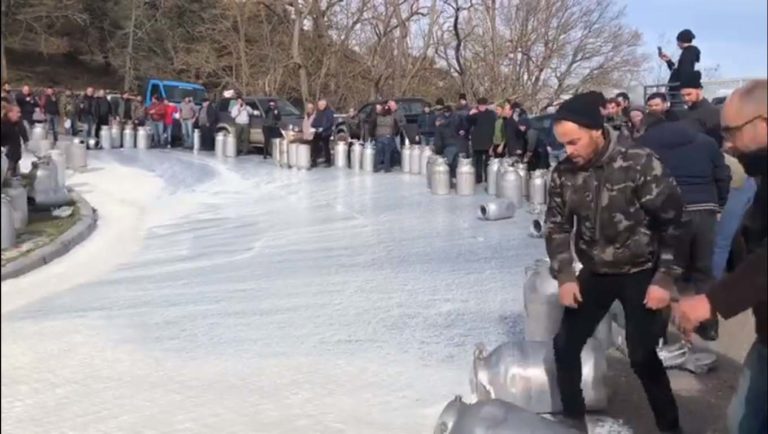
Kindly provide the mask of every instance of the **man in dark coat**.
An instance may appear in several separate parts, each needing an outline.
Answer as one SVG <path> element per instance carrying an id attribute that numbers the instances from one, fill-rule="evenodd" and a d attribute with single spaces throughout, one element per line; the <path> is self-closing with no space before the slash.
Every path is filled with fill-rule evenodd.
<path id="1" fill-rule="evenodd" d="M 636 144 L 647 147 L 657 154 L 680 188 L 684 204 L 681 235 L 676 244 L 675 259 L 682 272 L 677 285 L 678 290 L 700 294 L 705 293 L 713 281 L 712 263 L 717 221 L 722 210 L 727 202 L 731 178 L 730 170 L 718 145 L 709 137 L 692 129 L 681 122 L 667 122 L 657 114 L 649 114 L 646 118 L 646 133 L 637 140 Z M 716 316 L 700 328 L 698 333 L 706 340 L 713 341 L 717 339 L 718 331 Z"/>
<path id="2" fill-rule="evenodd" d="M 668 92 L 672 95 L 674 101 L 679 101 L 677 95 L 680 90 L 680 83 L 688 81 L 694 78 L 695 66 L 700 60 L 701 54 L 700 49 L 692 44 L 695 37 L 694 33 L 688 29 L 683 29 L 677 36 L 677 45 L 682 50 L 677 64 L 672 60 L 668 54 L 661 52 L 659 54 L 660 59 L 666 63 L 670 71 L 669 84 Z"/>
<path id="3" fill-rule="evenodd" d="M 473 153 L 473 159 L 475 168 L 476 182 L 481 183 L 485 180 L 486 168 L 493 144 L 493 140 L 495 131 L 496 115 L 495 111 L 488 108 L 488 100 L 482 97 L 477 100 L 477 108 L 471 110 L 467 118 L 467 122 L 469 129 L 470 141 Z"/>
<path id="4" fill-rule="evenodd" d="M 264 113 L 264 121 L 262 129 L 265 144 L 264 149 L 263 158 L 266 159 L 270 148 L 271 148 L 271 139 L 283 137 L 280 128 L 280 123 L 282 119 L 282 116 L 277 106 L 277 102 L 273 99 L 270 99 Z"/>
<path id="5" fill-rule="evenodd" d="M 106 97 L 106 94 L 104 90 L 99 90 L 95 99 L 94 100 L 94 116 L 96 120 L 95 137 L 100 139 L 100 132 L 103 127 L 108 127 L 112 113 L 112 105 Z M 101 143 L 99 143 L 99 147 L 101 147 Z"/>
<path id="6" fill-rule="evenodd" d="M 78 114 L 79 120 L 86 124 L 86 138 L 94 137 L 96 124 L 96 114 L 94 90 L 92 87 L 88 87 L 85 92 L 85 93 L 80 99 L 78 106 Z"/>
<path id="7" fill-rule="evenodd" d="M 515 119 L 513 105 L 509 102 L 505 102 L 502 112 L 503 121 L 502 128 L 504 140 L 504 148 L 508 157 L 516 158 L 522 161 L 526 158 L 527 149 L 524 135 L 520 127 L 519 122 Z"/>
<path id="8" fill-rule="evenodd" d="M 24 85 L 21 92 L 16 95 L 16 104 L 21 111 L 22 120 L 28 131 L 34 123 L 33 118 L 35 111 L 35 109 L 39 107 L 39 101 L 32 93 L 30 88 L 28 85 Z"/>
<path id="9" fill-rule="evenodd" d="M 0 146 L 5 149 L 5 154 L 8 161 L 8 177 L 15 177 L 19 175 L 18 163 L 21 159 L 22 153 L 22 143 L 28 143 L 28 137 L 27 132 L 22 122 L 21 117 L 21 109 L 16 105 L 11 104 L 6 107 L 6 111 L 1 119 L 0 138 Z"/>
<path id="10" fill-rule="evenodd" d="M 707 99 L 703 95 L 703 89 L 700 78 L 701 74 L 697 70 L 693 75 L 692 79 L 681 83 L 681 97 L 688 110 L 683 117 L 689 125 L 698 131 L 702 132 L 715 140 L 722 147 L 723 140 L 720 128 L 720 110 Z"/>
<path id="11" fill-rule="evenodd" d="M 668 99 L 666 94 L 662 92 L 656 92 L 648 96 L 646 100 L 646 109 L 648 114 L 657 114 L 663 116 L 666 120 L 671 122 L 680 120 L 679 116 L 674 111 L 670 109 Z"/>
<path id="12" fill-rule="evenodd" d="M 326 100 L 322 99 L 317 102 L 317 110 L 311 126 L 315 131 L 313 142 L 312 164 L 314 168 L 317 164 L 318 154 L 322 153 L 324 157 L 326 167 L 331 167 L 331 160 L 330 141 L 333 134 L 333 129 L 335 120 L 334 116 L 334 112 L 328 105 Z"/>
<path id="13" fill-rule="evenodd" d="M 445 157 L 449 165 L 451 177 L 455 177 L 459 154 L 468 154 L 469 150 L 469 145 L 465 136 L 461 134 L 464 128 L 464 119 L 457 113 L 455 113 L 450 105 L 444 105 L 441 113 L 436 120 L 436 128 L 434 146 L 435 154 Z"/>
<path id="14" fill-rule="evenodd" d="M 48 129 L 52 132 L 54 143 L 58 141 L 58 135 L 60 124 L 60 114 L 58 98 L 53 87 L 49 86 L 46 90 L 40 102 L 40 106 L 45 114 L 48 125 Z"/>
<path id="15" fill-rule="evenodd" d="M 213 150 L 215 146 L 215 129 L 218 122 L 219 113 L 215 106 L 207 97 L 203 99 L 198 118 L 198 122 L 201 132 L 201 148 L 207 150 Z"/>

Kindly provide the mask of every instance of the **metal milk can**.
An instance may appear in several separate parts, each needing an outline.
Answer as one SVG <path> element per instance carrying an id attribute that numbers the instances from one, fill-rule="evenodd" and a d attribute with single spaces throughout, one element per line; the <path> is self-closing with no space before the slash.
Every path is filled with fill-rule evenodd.
<path id="1" fill-rule="evenodd" d="M 237 155 L 237 141 L 235 135 L 231 134 L 225 137 L 224 146 L 224 156 L 228 158 L 235 158 Z"/>
<path id="2" fill-rule="evenodd" d="M 376 151 L 375 146 L 376 145 L 371 142 L 365 144 L 363 152 L 363 162 L 362 167 L 364 172 L 374 172 L 375 154 Z"/>
<path id="3" fill-rule="evenodd" d="M 296 167 L 297 160 L 298 154 L 298 143 L 294 142 L 289 142 L 287 146 L 288 146 L 288 165 L 293 168 Z"/>
<path id="4" fill-rule="evenodd" d="M 57 177 L 57 182 L 60 187 L 64 188 L 66 183 L 66 158 L 63 152 L 59 150 L 54 149 L 49 152 L 49 154 L 53 163 L 56 167 Z"/>
<path id="5" fill-rule="evenodd" d="M 484 220 L 491 221 L 500 220 L 514 217 L 516 209 L 515 204 L 508 200 L 501 200 L 497 199 L 481 205 L 479 209 L 480 218 Z"/>
<path id="6" fill-rule="evenodd" d="M 456 192 L 458 195 L 465 196 L 473 195 L 474 193 L 476 179 L 475 178 L 475 169 L 473 166 L 471 158 L 467 158 L 463 155 L 459 157 L 456 173 Z"/>
<path id="7" fill-rule="evenodd" d="M 288 144 L 287 140 L 283 138 L 279 138 L 278 146 L 279 158 L 280 167 L 287 168 L 289 167 L 288 154 Z"/>
<path id="8" fill-rule="evenodd" d="M 85 141 L 80 138 L 74 138 L 71 144 L 68 148 L 67 163 L 68 168 L 75 170 L 79 170 L 87 167 L 87 147 Z"/>
<path id="9" fill-rule="evenodd" d="M 424 146 L 420 156 L 420 169 L 419 173 L 427 175 L 428 180 L 429 178 L 427 172 L 427 168 L 430 156 L 434 155 L 433 151 L 431 146 Z M 427 182 L 430 183 L 429 179 Z"/>
<path id="10" fill-rule="evenodd" d="M 96 146 L 98 143 L 98 139 L 94 137 L 92 137 L 87 139 L 87 149 L 88 149 L 92 150 L 96 148 Z"/>
<path id="11" fill-rule="evenodd" d="M 123 136 L 122 140 L 124 148 L 128 149 L 132 149 L 136 147 L 135 139 L 136 135 L 135 130 L 131 124 L 125 126 L 123 130 Z"/>
<path id="12" fill-rule="evenodd" d="M 99 136 L 99 142 L 102 148 L 106 150 L 112 149 L 112 137 L 110 129 L 106 126 L 102 126 Z"/>
<path id="13" fill-rule="evenodd" d="M 546 171 L 536 170 L 538 171 L 533 172 L 530 183 L 530 193 L 531 201 L 536 207 L 540 208 L 546 205 Z"/>
<path id="14" fill-rule="evenodd" d="M 523 199 L 529 199 L 529 193 L 528 188 L 529 190 L 528 179 L 529 175 L 528 172 L 527 165 L 523 163 L 516 163 L 515 168 L 519 173 L 521 180 L 521 191 Z"/>
<path id="15" fill-rule="evenodd" d="M 497 177 L 501 164 L 501 158 L 491 158 L 488 163 L 486 171 L 486 190 L 489 195 L 495 196 L 497 189 Z"/>
<path id="16" fill-rule="evenodd" d="M 427 147 L 420 145 L 413 145 L 411 151 L 409 172 L 412 174 L 419 174 L 421 169 L 421 156 L 424 151 Z"/>
<path id="17" fill-rule="evenodd" d="M 10 198 L 4 194 L 0 198 L 0 248 L 5 249 L 9 248 L 15 245 L 16 241 L 16 233 L 13 213 L 13 209 Z"/>
<path id="18" fill-rule="evenodd" d="M 497 197 L 511 200 L 519 209 L 522 205 L 523 200 L 522 197 L 522 181 L 518 171 L 511 167 L 506 167 L 501 171 L 499 173 L 499 184 L 497 187 Z"/>
<path id="19" fill-rule="evenodd" d="M 43 124 L 33 124 L 31 134 L 30 141 L 35 141 L 35 142 L 43 140 L 47 137 L 47 126 Z"/>
<path id="20" fill-rule="evenodd" d="M 201 132 L 199 128 L 195 128 L 193 134 L 193 153 L 198 153 L 201 147 Z"/>
<path id="21" fill-rule="evenodd" d="M 111 129 L 110 127 L 111 144 L 113 148 L 121 148 L 121 137 L 122 133 L 120 124 L 116 122 L 112 124 Z"/>
<path id="22" fill-rule="evenodd" d="M 334 166 L 337 168 L 347 168 L 348 164 L 347 143 L 343 141 L 336 141 L 334 148 Z"/>
<path id="23" fill-rule="evenodd" d="M 434 195 L 446 195 L 450 193 L 450 169 L 445 158 L 439 157 L 441 158 L 436 159 L 432 165 L 431 172 L 431 190 Z"/>
<path id="24" fill-rule="evenodd" d="M 407 141 L 401 149 L 401 169 L 403 173 L 409 173 L 411 164 L 412 146 Z"/>
<path id="25" fill-rule="evenodd" d="M 363 147 L 360 141 L 354 140 L 350 147 L 350 168 L 354 171 L 358 172 L 362 170 L 363 150 L 364 151 Z"/>
<path id="26" fill-rule="evenodd" d="M 31 196 L 35 199 L 36 205 L 45 207 L 48 206 L 52 207 L 65 205 L 69 200 L 69 196 L 65 188 L 59 185 L 57 176 L 57 168 L 50 157 L 40 158 L 36 163 L 37 165 L 36 175 L 33 184 Z"/>
<path id="27" fill-rule="evenodd" d="M 16 231 L 23 229 L 27 225 L 28 219 L 28 212 L 27 191 L 20 181 L 15 180 L 11 182 L 9 187 L 3 190 L 4 194 L 8 196 L 12 208 L 13 224 Z"/>
<path id="28" fill-rule="evenodd" d="M 223 132 L 217 132 L 215 136 L 215 155 L 220 158 L 224 158 L 224 152 L 226 137 L 228 135 Z"/>
<path id="29" fill-rule="evenodd" d="M 300 170 L 309 170 L 311 167 L 311 146 L 308 144 L 302 144 L 297 144 L 297 148 L 296 167 Z"/>
<path id="30" fill-rule="evenodd" d="M 149 148 L 150 133 L 146 127 L 138 127 L 136 134 L 136 145 L 137 149 L 144 150 Z"/>
<path id="31" fill-rule="evenodd" d="M 5 180 L 8 168 L 9 168 L 9 162 L 5 154 L 5 153 L 4 149 L 0 154 L 1 167 L 0 170 L 0 183 L 1 183 Z"/>

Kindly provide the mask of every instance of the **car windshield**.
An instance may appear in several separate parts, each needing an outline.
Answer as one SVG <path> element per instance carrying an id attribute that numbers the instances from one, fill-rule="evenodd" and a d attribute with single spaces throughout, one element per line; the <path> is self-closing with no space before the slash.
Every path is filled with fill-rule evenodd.
<path id="1" fill-rule="evenodd" d="M 400 111 L 406 115 L 411 115 L 418 114 L 422 113 L 425 105 L 423 101 L 400 101 L 402 102 L 397 102 L 398 106 L 398 111 Z"/>
<path id="2" fill-rule="evenodd" d="M 278 110 L 285 116 L 289 116 L 302 117 L 301 112 L 288 102 L 288 101 L 280 99 L 275 98 Z M 268 98 L 264 98 L 258 100 L 260 106 L 267 107 L 270 99 Z"/>
<path id="3" fill-rule="evenodd" d="M 203 99 L 207 96 L 204 89 L 184 87 L 175 85 L 171 85 L 165 84 L 164 87 L 166 95 L 166 99 L 174 103 L 180 103 L 185 97 L 192 97 L 195 104 L 202 104 Z"/>

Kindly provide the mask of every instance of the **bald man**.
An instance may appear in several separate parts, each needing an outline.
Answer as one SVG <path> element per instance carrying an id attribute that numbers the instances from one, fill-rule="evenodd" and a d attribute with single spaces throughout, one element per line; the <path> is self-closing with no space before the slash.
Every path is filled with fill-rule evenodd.
<path id="1" fill-rule="evenodd" d="M 674 309 L 678 324 L 684 332 L 688 333 L 700 323 L 715 313 L 728 320 L 751 307 L 755 318 L 757 338 L 744 361 L 744 372 L 728 411 L 728 421 L 730 432 L 734 434 L 755 434 L 768 432 L 768 366 L 768 326 L 767 322 L 768 302 L 768 257 L 766 253 L 766 235 L 768 231 L 768 214 L 766 196 L 766 179 L 768 160 L 768 82 L 764 80 L 755 80 L 736 90 L 727 100 L 721 115 L 721 128 L 726 149 L 737 156 L 749 176 L 761 177 L 760 185 L 752 207 L 744 223 L 750 227 L 752 252 L 733 272 L 715 284 L 706 295 L 683 298 Z"/>

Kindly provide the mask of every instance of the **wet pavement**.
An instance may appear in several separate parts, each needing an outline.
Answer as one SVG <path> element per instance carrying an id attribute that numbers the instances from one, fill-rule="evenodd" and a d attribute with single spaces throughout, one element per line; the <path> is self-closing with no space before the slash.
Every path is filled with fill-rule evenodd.
<path id="1" fill-rule="evenodd" d="M 270 160 L 251 157 L 225 162 L 180 152 L 123 150 L 91 153 L 91 166 L 116 163 L 150 172 L 164 181 L 162 194 L 154 199 L 146 220 L 143 243 L 135 254 L 104 276 L 8 311 L 2 317 L 2 431 L 9 433 L 92 432 L 429 433 L 443 405 L 456 393 L 469 394 L 468 380 L 474 343 L 482 341 L 491 347 L 508 339 L 522 337 L 522 285 L 525 267 L 544 254 L 543 242 L 526 236 L 532 215 L 522 210 L 512 221 L 486 222 L 477 219 L 477 206 L 488 197 L 430 196 L 423 176 L 400 174 L 365 174 L 332 168 L 301 172 L 276 168 Z M 131 179 L 114 178 L 121 188 L 131 189 Z"/>

